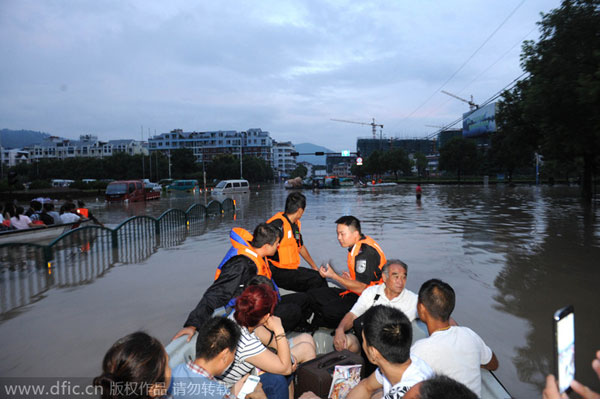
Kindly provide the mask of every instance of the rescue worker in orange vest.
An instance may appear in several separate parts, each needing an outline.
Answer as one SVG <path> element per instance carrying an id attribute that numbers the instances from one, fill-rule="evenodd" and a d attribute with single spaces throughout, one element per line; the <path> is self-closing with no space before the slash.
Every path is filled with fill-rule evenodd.
<path id="1" fill-rule="evenodd" d="M 348 249 L 347 264 L 349 269 L 340 275 L 328 264 L 319 270 L 322 277 L 332 279 L 345 289 L 329 287 L 313 289 L 307 292 L 310 298 L 312 309 L 315 315 L 312 323 L 313 327 L 319 327 L 336 328 L 346 313 L 348 313 L 364 289 L 368 287 L 382 282 L 382 268 L 387 260 L 380 246 L 371 238 L 362 234 L 359 220 L 353 216 L 344 216 L 336 220 L 337 228 L 337 237 L 341 246 Z"/>
<path id="2" fill-rule="evenodd" d="M 268 257 L 273 279 L 278 287 L 298 292 L 305 292 L 313 288 L 326 287 L 328 282 L 318 273 L 318 268 L 304 244 L 301 233 L 301 225 L 300 220 L 306 207 L 306 199 L 304 195 L 298 192 L 293 192 L 287 196 L 284 212 L 278 212 L 266 222 L 281 230 L 283 234 L 278 250 L 273 256 Z M 312 269 L 300 267 L 301 255 Z"/>
<path id="3" fill-rule="evenodd" d="M 244 289 L 247 282 L 256 275 L 264 275 L 270 279 L 270 270 L 267 265 L 265 257 L 273 255 L 276 251 L 280 240 L 280 231 L 276 228 L 265 223 L 261 223 L 255 229 L 252 235 L 243 229 L 234 227 L 230 235 L 232 247 L 226 255 L 224 261 L 219 266 L 216 273 L 214 282 L 205 292 L 202 298 L 195 308 L 189 315 L 182 329 L 175 335 L 173 339 L 187 334 L 189 341 L 197 330 L 211 317 L 215 309 L 225 306 L 233 298 L 239 296 Z"/>

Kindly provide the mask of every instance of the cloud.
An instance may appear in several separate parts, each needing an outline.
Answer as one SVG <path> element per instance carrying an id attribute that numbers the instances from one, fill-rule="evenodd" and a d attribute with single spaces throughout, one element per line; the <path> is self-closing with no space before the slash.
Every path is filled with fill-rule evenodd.
<path id="1" fill-rule="evenodd" d="M 68 137 L 91 132 L 103 138 L 139 137 L 140 124 L 160 133 L 176 128 L 191 130 L 263 128 L 277 140 L 308 141 L 334 148 L 354 148 L 357 135 L 370 136 L 370 127 L 332 122 L 331 117 L 369 122 L 371 117 L 385 125 L 385 135 L 426 135 L 432 131 L 424 124 L 443 124 L 460 116 L 467 105 L 438 93 L 419 111 L 406 118 L 449 77 L 520 2 L 491 3 L 462 0 L 447 2 L 424 1 L 420 2 L 283 1 L 218 3 L 214 2 L 115 0 L 102 2 L 5 0 L 0 7 L 0 50 L 7 60 L 0 64 L 0 127 L 34 129 Z M 525 3 L 481 51 L 456 76 L 445 89 L 462 96 L 482 101 L 520 74 L 518 46 L 501 60 L 497 59 L 534 27 L 540 13 L 558 5 L 539 0 Z"/>

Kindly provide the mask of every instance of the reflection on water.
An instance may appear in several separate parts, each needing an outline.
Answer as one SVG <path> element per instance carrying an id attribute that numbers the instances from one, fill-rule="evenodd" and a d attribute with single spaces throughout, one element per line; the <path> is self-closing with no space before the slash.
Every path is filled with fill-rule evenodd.
<path id="1" fill-rule="evenodd" d="M 353 214 L 361 220 L 364 233 L 379 241 L 387 256 L 403 259 L 409 266 L 408 289 L 416 292 L 423 281 L 433 277 L 441 278 L 452 285 L 457 293 L 456 319 L 479 333 L 498 355 L 501 364 L 497 375 L 516 398 L 540 397 L 544 374 L 552 369 L 552 313 L 569 303 L 575 306 L 577 378 L 600 390 L 589 365 L 594 351 L 599 348 L 600 316 L 598 291 L 600 248 L 599 218 L 595 208 L 582 205 L 577 187 L 489 187 L 423 186 L 422 202 L 415 202 L 414 187 L 400 186 L 390 188 L 379 188 L 306 191 L 307 208 L 302 220 L 304 242 L 317 263 L 331 259 L 338 270 L 343 270 L 347 252 L 337 244 L 334 221 L 341 215 Z M 45 298 L 26 307 L 27 311 L 0 322 L 0 337 L 15 343 L 0 361 L 0 375 L 96 375 L 104 352 L 116 338 L 139 328 L 145 329 L 165 342 L 176 332 L 211 281 L 215 268 L 229 246 L 227 235 L 231 227 L 240 226 L 250 230 L 283 208 L 287 191 L 279 187 L 264 187 L 248 194 L 235 197 L 237 208 L 234 220 L 215 218 L 202 223 L 191 223 L 186 229 L 174 228 L 171 238 L 157 242 L 150 231 L 140 244 L 131 235 L 131 248 L 138 252 L 118 252 L 119 264 L 127 262 L 131 265 L 106 271 L 102 266 L 115 260 L 96 258 L 73 247 L 65 248 L 64 277 L 55 266 L 50 276 L 42 266 L 38 274 L 30 272 L 35 260 L 14 263 L 12 273 L 20 278 L 20 290 L 35 298 Z M 104 222 L 114 226 L 129 216 L 161 213 L 170 208 L 187 209 L 191 200 L 207 205 L 212 198 L 178 192 L 155 202 L 130 204 L 92 204 L 93 213 Z M 57 279 L 81 284 L 78 291 L 43 289 L 56 286 Z M 1 302 L 19 302 L 14 294 L 7 296 L 2 285 Z M 104 244 L 100 235 L 90 242 L 90 252 Z M 85 343 L 76 351 L 71 351 L 73 343 Z M 56 360 L 55 353 L 61 353 L 61 361 Z M 23 353 L 37 354 L 28 359 Z M 86 334 L 79 332 L 86 325 Z M 52 341 L 44 340 L 49 333 Z"/>
<path id="2" fill-rule="evenodd" d="M 159 247 L 170 248 L 179 245 L 189 236 L 197 236 L 205 232 L 208 224 L 214 225 L 226 218 L 233 218 L 234 214 L 229 203 L 225 202 L 227 213 L 223 209 L 222 203 L 211 201 L 208 206 L 193 205 L 186 211 L 171 209 L 165 212 L 157 219 L 146 216 L 136 216 L 128 219 L 113 229 L 97 226 L 87 226 L 72 231 L 47 245 L 13 243 L 0 245 L 0 321 L 11 318 L 19 314 L 22 307 L 42 299 L 45 292 L 52 288 L 66 288 L 89 284 L 116 264 L 136 264 L 148 259 Z"/>

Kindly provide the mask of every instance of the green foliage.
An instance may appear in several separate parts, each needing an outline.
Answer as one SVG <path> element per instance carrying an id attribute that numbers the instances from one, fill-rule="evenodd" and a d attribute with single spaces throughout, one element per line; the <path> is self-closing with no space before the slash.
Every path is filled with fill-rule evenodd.
<path id="1" fill-rule="evenodd" d="M 240 163 L 237 157 L 230 155 L 221 155 L 214 158 L 211 163 L 206 164 L 207 174 L 207 178 L 220 180 L 227 179 L 236 179 L 240 177 Z M 273 173 L 272 169 L 266 161 L 261 158 L 250 156 L 243 156 L 243 177 L 248 180 L 254 182 L 261 182 L 273 179 Z"/>
<path id="2" fill-rule="evenodd" d="M 198 167 L 201 170 L 202 165 L 197 163 L 194 155 L 192 150 L 188 148 L 182 148 L 171 151 L 171 161 L 172 175 L 174 178 L 183 179 L 187 178 L 199 170 Z"/>
<path id="3" fill-rule="evenodd" d="M 303 179 L 305 178 L 308 172 L 308 169 L 303 165 L 299 164 L 290 174 L 290 178 L 294 178 L 299 177 Z"/>
<path id="4" fill-rule="evenodd" d="M 420 177 L 424 175 L 426 170 L 428 166 L 428 161 L 425 155 L 426 154 L 420 153 L 422 152 L 418 152 L 414 154 L 414 160 L 417 171 L 418 177 Z"/>
<path id="5" fill-rule="evenodd" d="M 51 188 L 51 184 L 50 181 L 46 180 L 33 180 L 29 186 L 29 189 L 46 189 Z"/>
<path id="6" fill-rule="evenodd" d="M 459 181 L 464 174 L 469 173 L 475 170 L 477 166 L 478 157 L 476 145 L 472 141 L 459 137 L 454 137 L 443 146 L 440 150 L 439 165 L 439 169 L 447 171 L 456 172 Z"/>
<path id="7" fill-rule="evenodd" d="M 521 58 L 523 67 L 530 75 L 523 90 L 521 104 L 525 117 L 543 132 L 539 139 L 540 150 L 545 159 L 562 162 L 581 157 L 583 161 L 583 196 L 589 199 L 592 194 L 592 176 L 598 165 L 600 149 L 600 61 L 600 6 L 598 0 L 563 0 L 561 6 L 542 16 L 540 27 L 541 34 L 538 42 L 529 41 L 524 44 Z"/>
<path id="8" fill-rule="evenodd" d="M 402 172 L 403 175 L 411 175 L 411 164 L 407 154 L 403 149 L 399 148 L 394 148 L 393 150 L 387 151 L 382 155 L 381 159 L 383 164 L 382 166 L 385 171 L 390 171 L 395 174 L 396 181 L 398 178 L 398 172 Z"/>

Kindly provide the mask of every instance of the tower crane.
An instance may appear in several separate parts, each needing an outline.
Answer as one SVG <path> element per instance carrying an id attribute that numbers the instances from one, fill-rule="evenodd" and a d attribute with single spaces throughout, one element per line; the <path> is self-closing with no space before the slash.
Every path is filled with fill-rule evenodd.
<path id="1" fill-rule="evenodd" d="M 331 119 L 329 120 L 340 122 L 349 123 L 372 126 L 372 130 L 373 138 L 376 139 L 377 137 L 376 132 L 376 128 L 379 127 L 383 130 L 383 125 L 381 124 L 376 124 L 374 118 L 372 118 L 372 122 L 370 123 L 358 122 L 345 120 L 337 119 Z"/>
<path id="2" fill-rule="evenodd" d="M 472 111 L 479 108 L 479 105 L 475 104 L 473 100 L 473 96 L 471 94 L 471 97 L 470 101 L 462 98 L 456 95 L 451 93 L 444 90 L 441 90 L 441 92 L 452 97 L 469 104 L 470 110 Z"/>

